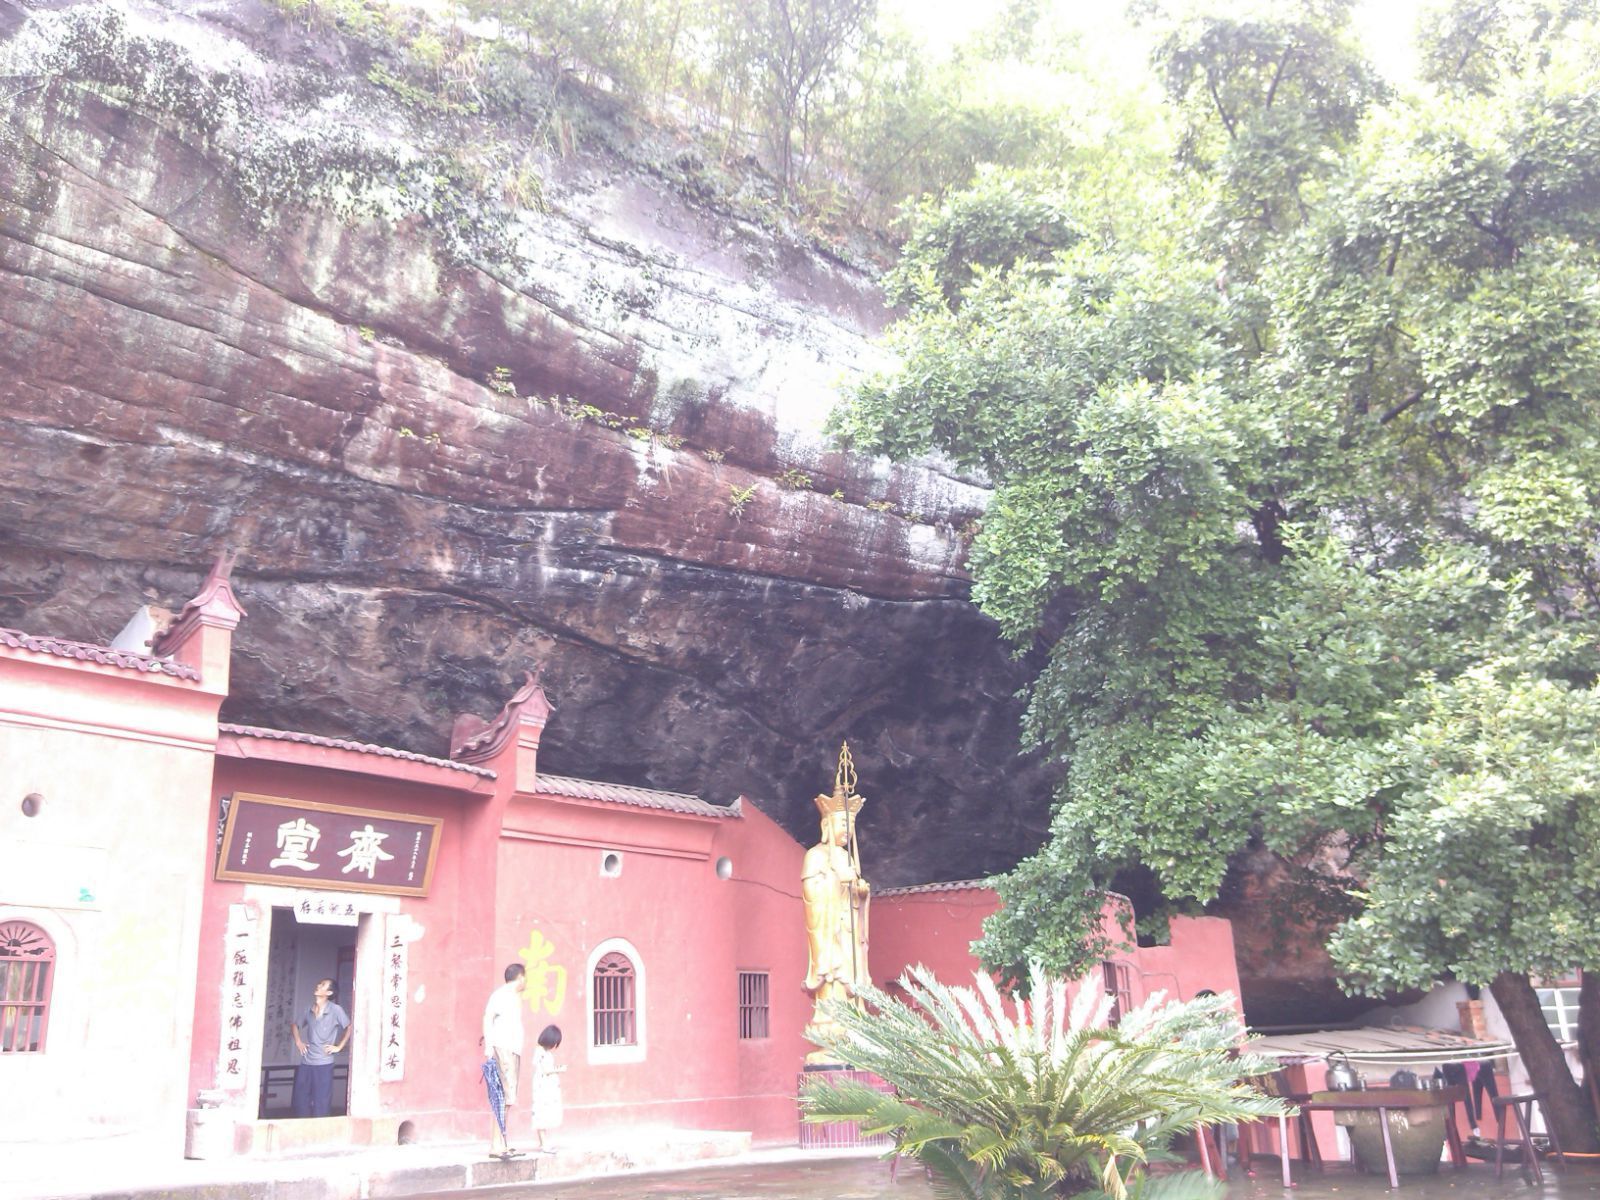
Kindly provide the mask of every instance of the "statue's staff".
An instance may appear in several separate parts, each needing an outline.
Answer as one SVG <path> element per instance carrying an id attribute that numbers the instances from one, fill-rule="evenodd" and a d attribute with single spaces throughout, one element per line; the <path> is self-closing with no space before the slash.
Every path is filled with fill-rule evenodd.
<path id="1" fill-rule="evenodd" d="M 864 883 L 854 829 L 854 818 L 852 814 L 850 832 L 850 848 L 856 879 L 850 899 L 852 918 L 852 938 L 854 946 L 853 953 L 856 959 L 855 970 L 858 985 L 871 982 L 866 978 L 869 933 L 868 906 L 869 897 L 855 890 Z M 855 932 L 854 925 L 859 911 L 860 933 Z"/>
<path id="2" fill-rule="evenodd" d="M 856 814 L 865 798 L 857 798 L 854 790 L 858 778 L 846 740 L 842 745 L 836 779 L 836 791 L 844 797 L 847 822 L 847 852 L 853 873 L 847 897 L 849 907 L 852 951 L 852 978 L 856 989 L 860 986 L 865 965 L 862 960 L 867 933 L 867 915 L 864 897 L 858 894 L 862 873 L 855 823 Z"/>

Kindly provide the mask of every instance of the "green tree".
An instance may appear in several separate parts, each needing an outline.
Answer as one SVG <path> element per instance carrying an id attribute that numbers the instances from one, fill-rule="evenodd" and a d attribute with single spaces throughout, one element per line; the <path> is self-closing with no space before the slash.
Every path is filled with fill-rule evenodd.
<path id="1" fill-rule="evenodd" d="M 1338 931 L 1331 949 L 1355 981 L 1427 987 L 1443 962 L 1461 977 L 1488 981 L 1499 1007 L 1533 1028 L 1544 1023 L 1528 974 L 1560 979 L 1575 965 L 1600 963 L 1600 924 L 1594 917 L 1600 877 L 1600 691 L 1571 685 L 1537 669 L 1538 656 L 1526 654 L 1479 662 L 1449 681 L 1429 680 L 1405 697 L 1406 723 L 1393 740 L 1389 764 L 1400 785 L 1389 818 L 1389 844 L 1366 880 L 1365 908 Z M 1553 1040 L 1517 1037 L 1531 1076 L 1569 1087 L 1565 1062 Z"/>
<path id="2" fill-rule="evenodd" d="M 660 170 L 708 201 L 727 201 L 767 221 L 797 216 L 838 240 L 863 231 L 890 237 L 900 205 L 964 186 L 986 168 L 1013 170 L 1068 164 L 1103 183 L 1109 197 L 1128 176 L 1100 135 L 1106 102 L 1148 115 L 1105 71 L 1090 72 L 1081 46 L 1055 51 L 1033 0 L 1018 0 L 953 54 L 931 53 L 913 32 L 878 17 L 876 0 L 471 0 L 421 8 L 394 0 L 347 0 L 309 5 L 303 0 L 274 0 L 281 12 L 336 28 L 378 55 L 367 76 L 411 106 L 444 116 L 485 115 L 502 147 L 463 149 L 478 170 L 486 159 L 507 162 L 526 177 L 528 146 L 570 153 L 579 141 L 598 142 Z"/>
<path id="3" fill-rule="evenodd" d="M 848 57 L 859 46 L 876 13 L 876 0 L 750 0 L 745 9 L 754 55 L 754 66 L 778 175 L 787 195 L 797 179 L 796 140 L 803 154 L 813 149 L 817 124 L 823 119 L 822 102 L 829 79 L 846 66 Z"/>
<path id="4" fill-rule="evenodd" d="M 1016 999 L 1014 1016 L 987 974 L 976 973 L 974 988 L 948 986 L 916 966 L 901 979 L 906 1001 L 872 992 L 866 1010 L 840 1005 L 833 1012 L 845 1032 L 833 1048 L 849 1066 L 873 1072 L 896 1089 L 892 1096 L 853 1082 L 829 1082 L 824 1075 L 809 1085 L 803 1099 L 807 1121 L 858 1121 L 866 1134 L 893 1133 L 898 1152 L 918 1158 L 936 1174 L 942 1194 L 967 1200 L 1035 1200 L 1078 1192 L 1150 1200 L 1218 1196 L 1222 1187 L 1188 1172 L 1151 1180 L 1142 1173 L 1176 1135 L 1211 1125 L 1270 1116 L 1283 1111 L 1283 1103 L 1250 1087 L 1246 1080 L 1271 1068 L 1266 1060 L 1235 1054 L 1243 1033 L 1228 997 L 1211 997 L 1180 1004 L 1154 997 L 1108 1026 L 1109 1000 L 1098 988 L 1084 987 L 1073 1001 L 1065 981 L 1049 978 L 1035 963 L 1026 999 Z"/>
<path id="5" fill-rule="evenodd" d="M 1141 185 L 1163 202 L 1140 222 L 1100 226 L 1066 177 L 1036 197 L 1064 219 L 1044 227 L 1052 248 L 990 237 L 965 271 L 956 235 L 985 225 L 956 200 L 923 213 L 904 272 L 924 281 L 897 332 L 904 365 L 862 389 L 835 419 L 847 442 L 896 455 L 935 449 L 990 476 L 996 491 L 971 555 L 975 599 L 1011 639 L 1042 654 L 1026 730 L 1067 764 L 1047 844 L 1000 884 L 1004 903 L 978 947 L 987 962 L 1017 977 L 1030 957 L 1069 972 L 1096 956 L 1097 893 L 1134 871 L 1154 876 L 1171 908 L 1212 901 L 1232 860 L 1265 849 L 1317 900 L 1347 987 L 1376 993 L 1451 976 L 1492 988 L 1566 1144 L 1596 1147 L 1592 1119 L 1532 999 L 1531 977 L 1600 966 L 1583 914 L 1600 904 L 1591 832 L 1600 759 L 1582 727 L 1594 688 L 1600 594 L 1595 565 L 1600 461 L 1600 60 L 1593 17 L 1534 20 L 1534 3 L 1477 8 L 1479 43 L 1519 50 L 1456 56 L 1466 71 L 1423 87 L 1392 98 L 1352 56 L 1344 2 L 1305 0 L 1260 17 L 1192 19 L 1151 28 L 1183 136 L 1170 167 Z M 1025 209 L 1009 198 L 988 207 L 994 230 Z"/>

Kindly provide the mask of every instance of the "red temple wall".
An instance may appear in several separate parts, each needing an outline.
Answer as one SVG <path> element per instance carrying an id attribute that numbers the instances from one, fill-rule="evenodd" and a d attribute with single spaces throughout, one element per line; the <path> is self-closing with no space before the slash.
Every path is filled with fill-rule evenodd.
<path id="1" fill-rule="evenodd" d="M 992 888 L 973 887 L 950 891 L 920 890 L 897 896 L 874 898 L 871 904 L 869 962 L 874 983 L 883 989 L 900 977 L 907 968 L 919 964 L 929 968 L 940 982 L 970 986 L 980 965 L 969 946 L 980 935 L 982 921 L 1000 908 L 998 898 Z"/>
<path id="2" fill-rule="evenodd" d="M 793 1143 L 798 1119 L 794 1101 L 798 1065 L 812 1048 L 800 1035 L 811 1014 L 811 997 L 803 988 L 808 955 L 799 886 L 804 848 L 748 799 L 743 806 L 744 818 L 737 827 L 724 829 L 734 870 L 729 900 L 735 911 L 735 970 L 766 970 L 769 974 L 770 1034 L 765 1040 L 738 1041 L 739 1089 L 756 1115 L 754 1126 L 760 1139 Z"/>
<path id="3" fill-rule="evenodd" d="M 969 946 L 980 936 L 983 919 L 999 909 L 999 900 L 992 888 L 977 886 L 956 890 L 916 889 L 873 900 L 870 959 L 873 978 L 878 987 L 887 987 L 909 967 L 919 963 L 928 967 L 940 981 L 968 986 L 981 965 Z M 1110 951 L 1109 960 L 1127 967 L 1132 1001 L 1137 1005 L 1159 990 L 1176 999 L 1190 1000 L 1201 989 L 1230 993 L 1237 999 L 1239 987 L 1231 924 L 1224 918 L 1179 916 L 1171 919 L 1169 944 L 1147 947 L 1119 944 Z M 1101 928 L 1120 943 L 1123 937 L 1117 911 L 1124 902 L 1118 896 L 1107 901 Z"/>
<path id="4" fill-rule="evenodd" d="M 487 934 L 492 925 L 494 846 L 481 832 L 494 797 L 465 794 L 401 778 L 376 778 L 314 766 L 217 758 L 212 800 L 238 792 L 443 819 L 428 896 L 354 897 L 372 922 L 403 914 L 413 919 L 419 933 L 407 948 L 404 1078 L 377 1083 L 365 1105 L 356 1091 L 351 1108 L 367 1117 L 395 1113 L 414 1121 L 418 1138 L 461 1133 L 459 1113 L 485 1111 L 481 1078 L 478 1073 L 476 1020 L 462 1021 L 476 1004 L 491 963 Z M 199 965 L 195 986 L 194 1052 L 189 1083 L 194 1093 L 216 1086 L 229 972 L 225 946 L 229 906 L 252 899 L 263 916 L 274 906 L 288 903 L 292 889 L 208 878 L 202 909 Z M 382 931 L 374 928 L 358 948 L 356 995 L 340 997 L 354 1023 L 350 1066 L 353 1080 L 375 1080 L 383 1018 L 376 980 L 382 962 L 362 962 L 380 951 Z M 250 1021 L 261 1023 L 261 997 L 254 997 Z M 254 1078 L 243 1108 L 254 1119 Z M 310 1000 L 307 994 L 293 997 L 296 1012 Z M 407 765 L 385 762 L 381 765 L 403 772 Z M 215 807 L 206 826 L 215 828 Z M 207 850 L 208 868 L 216 855 Z"/>
<path id="5" fill-rule="evenodd" d="M 527 1026 L 530 1043 L 547 1022 L 561 1026 L 564 1101 L 573 1123 L 593 1127 L 629 1122 L 720 1129 L 751 1129 L 764 1140 L 794 1133 L 793 1074 L 804 1051 L 798 1032 L 808 1013 L 795 997 L 805 970 L 803 919 L 798 896 L 800 846 L 751 805 L 740 818 L 705 818 L 552 798 L 517 799 L 510 808 L 501 845 L 495 959 L 549 965 L 530 978 Z M 619 938 L 641 972 L 642 1055 L 589 1046 L 590 971 L 598 950 Z M 739 1040 L 738 973 L 765 970 L 769 976 L 769 1037 L 758 1041 Z M 610 852 L 621 856 L 621 873 L 607 878 L 601 861 Z M 727 857 L 733 874 L 719 878 L 717 860 Z"/>
<path id="6" fill-rule="evenodd" d="M 109 1152 L 181 1154 L 191 1033 L 187 1017 L 192 993 L 204 855 L 211 836 L 204 806 L 220 695 L 188 679 L 0 647 L 0 756 L 8 789 L 0 815 L 0 923 L 25 922 L 42 929 L 54 944 L 53 978 L 43 1052 L 0 1055 L 0 1095 L 10 1100 L 0 1124 L 0 1155 L 54 1154 L 74 1139 L 88 1137 Z M 25 816 L 21 803 L 31 793 L 43 798 L 36 816 Z"/>

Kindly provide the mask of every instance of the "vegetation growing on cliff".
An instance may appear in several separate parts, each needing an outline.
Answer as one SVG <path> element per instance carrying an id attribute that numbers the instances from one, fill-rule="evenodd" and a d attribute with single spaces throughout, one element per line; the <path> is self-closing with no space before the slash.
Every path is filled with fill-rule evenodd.
<path id="1" fill-rule="evenodd" d="M 899 214 L 1001 172 L 1073 172 L 1081 191 L 1102 190 L 1107 214 L 1163 140 L 1154 130 L 1110 143 L 1105 131 L 1154 120 L 1139 83 L 1125 84 L 1029 0 L 1017 0 L 955 52 L 937 55 L 877 10 L 876 0 L 825 0 L 805 5 L 674 0 L 476 0 L 424 5 L 385 0 L 268 0 L 268 26 L 250 36 L 295 39 L 302 61 L 269 72 L 174 51 L 159 30 L 112 7 L 72 10 L 51 19 L 54 46 L 42 66 L 57 82 L 96 93 L 145 117 L 181 126 L 216 153 L 246 216 L 264 227 L 307 210 L 330 211 L 349 224 L 420 217 L 435 230 L 447 261 L 516 270 L 518 213 L 547 211 L 554 199 L 546 183 L 554 161 L 584 150 L 655 172 L 704 205 L 764 226 L 800 233 L 846 258 L 875 257 L 900 236 Z"/>
<path id="2" fill-rule="evenodd" d="M 1069 36 L 1051 29 L 1038 4 L 1015 0 L 987 28 L 950 56 L 933 54 L 907 31 L 879 14 L 876 0 L 756 0 L 469 0 L 421 8 L 378 0 L 272 0 L 287 17 L 355 40 L 376 55 L 366 76 L 405 103 L 441 118 L 483 113 L 516 119 L 534 130 L 534 150 L 568 154 L 579 143 L 601 143 L 636 158 L 657 128 L 680 134 L 676 149 L 658 156 L 653 165 L 692 192 L 756 212 L 764 204 L 801 215 L 815 231 L 839 236 L 863 226 L 886 231 L 905 202 L 964 186 L 983 168 L 1076 164 L 1087 173 L 1101 169 L 1103 109 L 1125 104 L 1125 89 L 1094 67 Z M 773 193 L 763 198 L 751 172 L 773 178 Z"/>
<path id="3" fill-rule="evenodd" d="M 50 49 L 39 64 L 46 80 L 67 95 L 96 95 L 142 119 L 176 126 L 218 159 L 238 213 L 260 230 L 309 210 L 328 210 L 344 222 L 420 218 L 432 228 L 445 260 L 504 267 L 517 259 L 506 205 L 485 172 L 444 148 L 418 149 L 389 144 L 348 122 L 308 111 L 299 123 L 283 123 L 264 108 L 259 82 L 238 69 L 203 67 L 188 55 L 174 52 L 170 42 L 134 29 L 123 14 L 109 7 L 62 13 Z"/>
<path id="4" fill-rule="evenodd" d="M 1032 693 L 1028 732 L 1068 763 L 1047 845 L 1001 883 L 1005 904 L 979 945 L 987 961 L 1016 973 L 1031 956 L 1070 971 L 1104 954 L 1094 935 L 1100 889 L 1142 874 L 1170 909 L 1212 901 L 1237 855 L 1264 846 L 1315 896 L 1348 988 L 1379 993 L 1451 976 L 1491 987 L 1567 1145 L 1597 1146 L 1592 1120 L 1534 1001 L 1530 979 L 1588 969 L 1583 1043 L 1600 1062 L 1600 703 L 1595 666 L 1600 648 L 1600 335 L 1600 37 L 1590 9 L 1543 0 L 1440 6 L 1424 20 L 1423 77 L 1397 97 L 1368 68 L 1349 33 L 1346 0 L 1289 0 L 1264 13 L 1150 17 L 1153 57 L 1179 137 L 1172 159 L 1127 185 L 1132 221 L 1070 175 L 1020 177 L 923 208 L 897 280 L 913 311 L 898 331 L 905 366 L 863 389 L 836 424 L 857 447 L 903 455 L 937 448 L 999 485 L 972 552 L 977 600 L 1014 641 L 1049 657 Z"/>

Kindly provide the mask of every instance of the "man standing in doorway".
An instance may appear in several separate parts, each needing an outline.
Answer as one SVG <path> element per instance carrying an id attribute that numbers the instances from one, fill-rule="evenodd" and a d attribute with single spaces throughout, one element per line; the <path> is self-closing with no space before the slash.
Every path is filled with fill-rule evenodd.
<path id="1" fill-rule="evenodd" d="M 525 1037 L 522 1013 L 522 997 L 526 984 L 526 969 L 521 963 L 513 963 L 504 968 L 504 983 L 490 994 L 483 1016 L 482 1039 L 485 1057 L 494 1059 L 497 1064 L 504 1094 L 508 1127 L 510 1123 L 510 1110 L 515 1106 Z M 509 1148 L 499 1121 L 491 1118 L 490 1155 L 496 1157 L 508 1157 L 514 1153 Z"/>
<path id="2" fill-rule="evenodd" d="M 293 1039 L 300 1055 L 292 1093 L 291 1110 L 294 1117 L 324 1117 L 330 1114 L 332 1080 L 335 1056 L 343 1051 L 350 1037 L 351 1025 L 349 1017 L 337 1002 L 337 985 L 332 978 L 323 978 L 315 984 L 312 1002 L 292 1026 Z"/>

